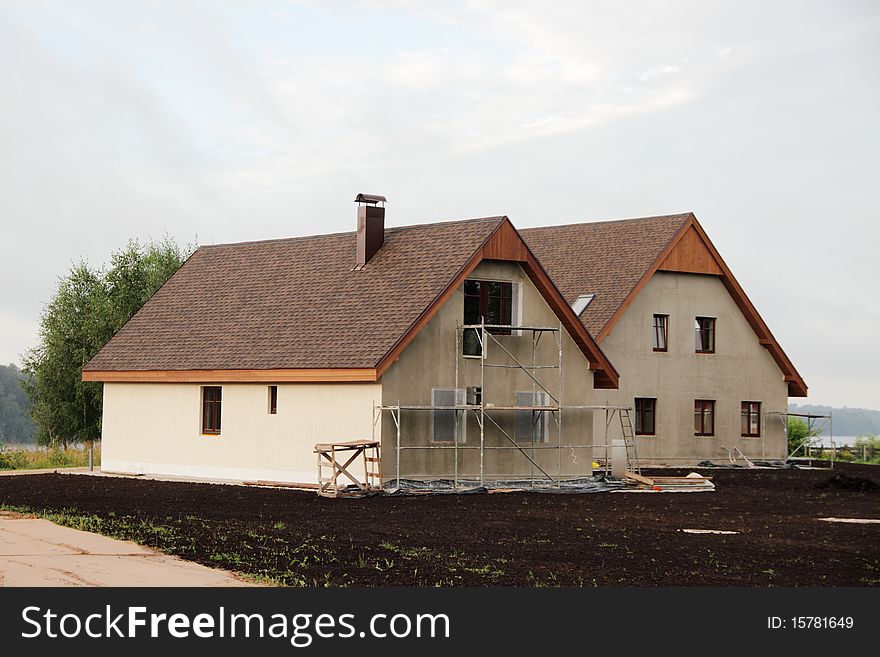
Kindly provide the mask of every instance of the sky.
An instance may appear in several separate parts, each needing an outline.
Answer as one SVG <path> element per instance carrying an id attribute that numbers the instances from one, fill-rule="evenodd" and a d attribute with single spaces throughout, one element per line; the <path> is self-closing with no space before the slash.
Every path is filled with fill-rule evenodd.
<path id="1" fill-rule="evenodd" d="M 61 276 L 80 258 L 98 266 L 132 237 L 207 244 L 355 230 L 355 193 L 378 193 L 389 197 L 386 226 L 503 214 L 522 227 L 693 211 L 808 384 L 811 403 L 880 409 L 880 230 L 875 197 L 880 185 L 880 3 L 872 1 L 609 2 L 425 1 L 84 1 L 0 0 L 0 363 L 15 362 L 38 341 L 39 316 Z"/>

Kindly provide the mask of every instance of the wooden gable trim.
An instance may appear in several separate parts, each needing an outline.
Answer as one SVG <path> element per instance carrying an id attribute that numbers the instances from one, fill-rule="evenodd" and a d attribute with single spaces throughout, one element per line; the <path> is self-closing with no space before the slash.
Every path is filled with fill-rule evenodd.
<path id="1" fill-rule="evenodd" d="M 227 370 L 154 370 L 82 371 L 82 381 L 91 381 L 127 383 L 288 383 L 355 382 L 376 382 L 378 377 L 375 369 L 369 368 L 354 369 L 334 368 L 305 368 L 301 369 L 249 369 Z"/>
<path id="2" fill-rule="evenodd" d="M 688 229 L 681 234 L 670 251 L 659 265 L 658 269 L 664 271 L 705 274 L 722 276 L 723 272 L 716 259 L 697 230 L 693 225 L 689 225 Z"/>
<path id="3" fill-rule="evenodd" d="M 760 344 L 768 350 L 781 370 L 788 385 L 788 395 L 794 397 L 807 397 L 808 387 L 769 329 L 741 287 L 694 215 L 690 214 L 688 218 L 630 292 L 596 337 L 600 343 L 610 332 L 644 286 L 658 270 L 717 275 L 754 331 Z M 707 256 L 711 256 L 712 264 L 708 264 Z"/>
<path id="4" fill-rule="evenodd" d="M 463 283 L 482 260 L 500 260 L 518 262 L 560 320 L 590 363 L 590 369 L 594 371 L 594 388 L 617 388 L 619 375 L 607 358 L 565 301 L 563 297 L 507 217 L 504 217 L 496 228 L 443 291 L 425 310 L 404 335 L 375 367 L 379 378 L 398 359 L 403 351 Z"/>

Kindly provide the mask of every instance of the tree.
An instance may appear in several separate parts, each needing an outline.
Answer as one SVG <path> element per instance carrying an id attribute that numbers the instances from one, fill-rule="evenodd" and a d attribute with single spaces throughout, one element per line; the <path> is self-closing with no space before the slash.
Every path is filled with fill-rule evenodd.
<path id="1" fill-rule="evenodd" d="M 30 404 L 21 386 L 23 374 L 13 363 L 7 366 L 0 365 L 0 443 L 32 443 L 35 429 L 30 417 Z"/>
<path id="2" fill-rule="evenodd" d="M 810 429 L 806 421 L 798 417 L 789 417 L 787 424 L 788 453 L 791 454 L 797 449 L 801 448 L 805 440 L 820 435 L 820 431 L 814 428 Z M 805 456 L 804 450 L 801 450 L 800 456 Z"/>
<path id="3" fill-rule="evenodd" d="M 109 269 L 92 270 L 84 261 L 75 265 L 59 283 L 58 288 L 41 316 L 39 345 L 28 352 L 24 360 L 24 370 L 28 376 L 23 385 L 32 405 L 31 413 L 36 427 L 36 439 L 39 444 L 54 445 L 99 440 L 102 409 L 102 385 L 97 382 L 82 382 L 80 370 L 165 282 L 182 264 L 195 247 L 187 245 L 185 252 L 166 236 L 161 242 L 142 245 L 134 241 L 112 255 Z"/>

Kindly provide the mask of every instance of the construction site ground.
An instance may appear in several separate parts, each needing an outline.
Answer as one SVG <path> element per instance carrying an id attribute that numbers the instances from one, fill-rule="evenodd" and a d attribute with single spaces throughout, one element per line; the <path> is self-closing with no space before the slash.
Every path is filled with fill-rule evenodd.
<path id="1" fill-rule="evenodd" d="M 522 492 L 468 495 L 378 496 L 355 499 L 324 499 L 309 491 L 68 474 L 26 475 L 0 478 L 0 506 L 38 515 L 68 526 L 133 541 L 194 562 L 249 574 L 264 583 L 303 586 L 840 586 L 877 586 L 880 578 L 880 467 L 838 464 L 833 469 L 664 469 L 662 475 L 684 475 L 693 470 L 713 477 L 715 492 L 619 494 L 614 493 L 556 494 Z"/>

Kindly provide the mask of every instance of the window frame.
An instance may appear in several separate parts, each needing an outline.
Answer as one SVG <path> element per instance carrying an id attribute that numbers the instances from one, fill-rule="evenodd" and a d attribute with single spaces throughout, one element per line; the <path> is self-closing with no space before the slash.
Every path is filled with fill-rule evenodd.
<path id="1" fill-rule="evenodd" d="M 466 443 L 466 416 L 464 410 L 438 409 L 431 411 L 431 427 L 430 442 L 442 444 Z M 462 406 L 466 400 L 466 389 L 458 388 L 431 388 L 431 406 Z M 440 418 L 438 414 L 448 414 L 452 414 L 453 428 L 453 434 L 452 438 L 445 437 L 441 438 L 436 437 L 437 422 Z M 452 404 L 443 404 L 437 403 L 436 398 L 438 392 L 454 392 Z"/>
<path id="2" fill-rule="evenodd" d="M 740 417 L 741 421 L 741 437 L 752 438 L 760 438 L 762 429 L 761 405 L 761 401 L 742 401 Z M 752 421 L 753 415 L 757 420 L 757 431 L 752 433 Z M 746 420 L 746 429 L 743 431 L 743 420 Z"/>
<path id="3" fill-rule="evenodd" d="M 655 313 L 652 319 L 652 347 L 654 352 L 668 352 L 668 332 L 669 314 Z M 662 326 L 663 346 L 658 346 L 660 342 L 658 339 L 658 319 L 662 319 Z"/>
<path id="4" fill-rule="evenodd" d="M 491 297 L 499 299 L 499 313 L 502 319 L 497 325 L 512 327 L 517 313 L 515 308 L 517 297 L 517 283 L 513 281 L 505 281 L 475 278 L 469 278 L 462 283 L 463 303 L 462 322 L 466 325 L 479 324 L 487 316 Z M 462 356 L 472 358 L 482 358 L 485 351 L 486 345 L 480 344 L 480 336 L 476 337 L 476 351 L 470 354 L 467 350 L 469 333 L 477 334 L 477 329 L 468 329 L 463 332 L 462 345 Z M 467 312 L 468 299 L 478 298 L 479 316 L 477 321 L 468 321 L 466 316 Z M 512 335 L 512 328 L 487 328 L 486 332 L 495 335 Z M 490 289 L 488 284 L 502 285 L 502 295 L 495 297 L 490 294 Z M 468 286 L 473 283 L 479 283 L 479 294 L 468 293 Z M 509 296 L 503 293 L 509 289 Z"/>
<path id="5" fill-rule="evenodd" d="M 514 437 L 515 443 L 526 444 L 548 443 L 550 439 L 549 432 L 548 411 L 525 408 L 515 411 Z M 516 406 L 550 406 L 549 395 L 544 391 L 515 391 Z M 520 428 L 522 421 L 528 421 L 530 428 L 528 437 L 521 435 Z M 531 403 L 520 404 L 520 399 L 527 401 L 531 398 Z"/>
<path id="6" fill-rule="evenodd" d="M 708 316 L 695 316 L 695 353 L 700 354 L 714 354 L 716 350 L 717 336 L 717 318 Z M 704 333 L 708 333 L 711 337 L 711 344 L 709 349 L 705 349 L 701 346 L 704 344 L 702 337 Z M 712 323 L 709 329 L 702 327 L 702 321 L 707 321 Z"/>
<path id="7" fill-rule="evenodd" d="M 201 386 L 200 394 L 201 398 L 200 410 L 201 410 L 200 422 L 202 435 L 216 436 L 221 434 L 222 426 L 222 386 Z M 212 393 L 216 391 L 216 398 L 208 399 L 208 391 Z M 211 409 L 210 415 L 207 411 L 209 404 Z M 208 417 L 211 418 L 209 423 Z"/>
<path id="8" fill-rule="evenodd" d="M 694 436 L 701 436 L 710 437 L 715 435 L 715 420 L 716 400 L 694 399 Z M 707 414 L 711 419 L 711 425 L 706 432 L 706 420 Z M 700 431 L 697 430 L 696 419 L 699 412 L 700 419 Z M 709 408 L 709 413 L 706 412 Z"/>
<path id="9" fill-rule="evenodd" d="M 278 385 L 268 385 L 268 415 L 277 415 L 278 397 Z"/>
<path id="10" fill-rule="evenodd" d="M 635 421 L 633 430 L 635 435 L 640 436 L 656 436 L 656 424 L 657 398 L 634 398 L 634 407 Z M 650 413 L 651 421 L 650 431 L 644 430 L 645 423 L 645 419 Z M 649 402 L 650 409 L 645 408 L 639 409 L 640 403 Z M 640 424 L 644 429 L 639 430 Z"/>

